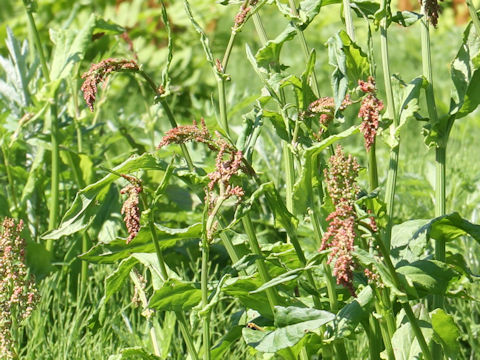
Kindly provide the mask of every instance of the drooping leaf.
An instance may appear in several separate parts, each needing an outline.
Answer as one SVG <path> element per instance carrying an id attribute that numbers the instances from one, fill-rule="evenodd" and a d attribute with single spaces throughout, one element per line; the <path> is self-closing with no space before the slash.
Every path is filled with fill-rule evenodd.
<path id="1" fill-rule="evenodd" d="M 373 308 L 374 295 L 371 287 L 367 286 L 349 303 L 342 308 L 337 315 L 334 324 L 334 334 L 335 338 L 341 338 L 348 337 L 353 332 L 360 322 L 368 318 Z"/>
<path id="2" fill-rule="evenodd" d="M 428 295 L 436 294 L 441 295 L 445 294 L 451 280 L 460 275 L 450 266 L 443 262 L 435 260 L 419 260 L 407 265 L 403 265 L 397 268 L 396 271 L 404 285 L 407 292 L 412 298 L 422 298 Z"/>
<path id="3" fill-rule="evenodd" d="M 151 233 L 149 227 L 142 227 L 135 238 L 131 242 L 127 244 L 126 239 L 118 238 L 107 244 L 100 243 L 91 248 L 87 253 L 81 255 L 80 258 L 87 261 L 95 263 L 113 263 L 119 260 L 126 258 L 135 253 L 151 253 L 155 252 L 155 246 L 153 242 Z M 172 229 L 156 224 L 155 226 L 160 248 L 162 250 L 172 247 L 180 240 L 196 238 L 200 238 L 202 229 L 201 222 L 184 229 Z"/>
<path id="4" fill-rule="evenodd" d="M 303 308 L 291 306 L 287 307 L 275 306 L 275 321 L 276 329 L 269 332 L 260 332 L 260 334 L 255 334 L 254 340 L 249 336 L 253 330 L 246 328 L 243 330 L 243 334 L 248 344 L 256 349 L 257 351 L 269 353 L 274 353 L 278 351 L 295 345 L 310 332 L 312 332 L 335 319 L 335 315 L 326 311 L 309 308 Z"/>
<path id="5" fill-rule="evenodd" d="M 438 240 L 447 241 L 453 240 L 461 236 L 470 235 L 475 240 L 480 243 L 480 225 L 474 224 L 463 218 L 456 211 L 433 219 L 419 229 L 414 236 L 426 232 L 427 237 Z"/>
<path id="6" fill-rule="evenodd" d="M 255 145 L 260 133 L 263 126 L 263 109 L 257 106 L 253 106 L 255 107 L 248 113 L 242 116 L 243 120 L 243 130 L 237 141 L 236 145 L 237 149 L 241 150 L 243 154 L 247 161 L 251 163 Z"/>
<path id="7" fill-rule="evenodd" d="M 421 358 L 422 351 L 416 338 L 411 325 L 406 318 L 405 313 L 402 311 L 399 315 L 400 320 L 403 316 L 403 322 L 395 332 L 392 338 L 393 349 L 396 360 L 417 360 Z M 428 345 L 431 344 L 433 333 L 428 313 L 423 304 L 417 304 L 413 309 L 419 326 Z"/>
<path id="8" fill-rule="evenodd" d="M 177 311 L 182 312 L 187 311 L 198 305 L 201 300 L 201 291 L 197 284 L 189 283 L 174 279 L 170 279 L 164 283 L 162 287 L 154 292 L 153 296 L 149 299 L 149 307 L 161 311 Z"/>
<path id="9" fill-rule="evenodd" d="M 432 326 L 436 336 L 440 339 L 444 351 L 447 356 L 452 359 L 456 358 L 460 352 L 460 348 L 458 340 L 460 336 L 460 332 L 451 315 L 447 314 L 443 309 L 438 308 L 433 311 L 430 314 L 432 322 Z"/>
<path id="10" fill-rule="evenodd" d="M 225 353 L 241 338 L 242 334 L 242 330 L 244 326 L 237 325 L 229 329 L 228 333 L 222 337 L 219 341 L 212 349 L 211 353 L 212 359 L 216 360 L 220 360 L 224 359 Z"/>
<path id="11" fill-rule="evenodd" d="M 316 181 L 318 170 L 315 165 L 317 156 L 325 149 L 337 141 L 348 137 L 359 132 L 359 128 L 354 126 L 338 134 L 332 135 L 318 143 L 302 151 L 301 156 L 302 167 L 300 175 L 294 186 L 293 193 L 294 209 L 295 215 L 305 214 L 307 206 L 311 205 L 310 202 L 313 198 L 312 187 L 312 180 Z"/>
<path id="12" fill-rule="evenodd" d="M 100 195 L 105 193 L 111 183 L 120 177 L 113 173 L 108 173 L 105 177 L 93 184 L 89 185 L 78 192 L 73 203 L 62 219 L 58 229 L 48 232 L 41 237 L 44 239 L 56 239 L 73 234 L 86 228 L 90 223 L 96 217 L 98 208 L 102 204 L 97 204 L 97 199 Z M 138 157 L 133 157 L 128 159 L 113 169 L 116 173 L 127 174 L 139 170 L 164 170 L 168 167 L 163 161 L 158 159 L 152 154 L 146 153 Z"/>
<path id="13" fill-rule="evenodd" d="M 307 0 L 301 1 L 297 9 L 298 15 L 294 14 L 290 7 L 286 4 L 284 4 L 278 0 L 276 0 L 277 7 L 283 15 L 291 21 L 301 30 L 305 30 L 308 26 L 319 13 L 322 6 L 326 6 L 325 1 L 319 0 Z"/>
<path id="14" fill-rule="evenodd" d="M 296 30 L 292 25 L 288 25 L 275 39 L 270 40 L 261 48 L 257 52 L 255 56 L 256 62 L 258 66 L 267 70 L 272 69 L 277 70 L 281 69 L 280 57 L 280 53 L 283 46 L 286 42 L 294 38 L 296 34 Z"/>
<path id="15" fill-rule="evenodd" d="M 345 31 L 341 30 L 327 40 L 329 59 L 329 64 L 335 68 L 332 74 L 331 80 L 334 93 L 334 99 L 337 111 L 342 103 L 349 88 L 353 88 L 357 86 L 359 80 L 366 80 L 370 73 L 370 65 L 367 56 L 357 44 L 351 40 Z"/>
<path id="16" fill-rule="evenodd" d="M 457 54 L 451 66 L 451 76 L 454 86 L 449 114 L 458 119 L 467 115 L 474 110 L 475 110 L 480 102 L 480 70 L 480 38 L 476 31 L 474 26 L 470 23 L 464 32 L 463 41 Z"/>
<path id="17" fill-rule="evenodd" d="M 82 60 L 86 49 L 91 41 L 92 34 L 96 24 L 96 18 L 93 13 L 80 31 L 77 32 L 73 29 L 69 28 L 69 29 L 50 30 L 50 38 L 55 45 L 50 73 L 51 80 L 57 80 L 70 76 L 74 65 Z"/>
<path id="18" fill-rule="evenodd" d="M 388 130 L 382 133 L 385 142 L 392 148 L 398 145 L 398 141 L 401 129 L 405 124 L 408 119 L 413 118 L 415 114 L 419 109 L 419 103 L 420 91 L 426 85 L 424 77 L 417 77 L 407 84 L 397 77 L 393 77 L 393 86 L 398 90 L 394 92 L 397 95 L 395 101 L 397 109 L 396 111 L 399 121 L 398 127 L 392 123 Z M 385 114 L 385 118 L 393 119 L 393 114 Z"/>

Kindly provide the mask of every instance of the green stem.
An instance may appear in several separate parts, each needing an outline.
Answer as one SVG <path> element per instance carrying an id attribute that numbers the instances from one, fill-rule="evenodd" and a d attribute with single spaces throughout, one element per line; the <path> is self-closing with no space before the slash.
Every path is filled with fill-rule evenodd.
<path id="1" fill-rule="evenodd" d="M 225 87 L 225 80 L 223 76 L 217 75 L 217 84 L 219 96 L 219 105 L 220 121 L 220 125 L 223 129 L 228 137 L 229 136 L 230 136 L 229 126 L 227 116 L 226 92 Z"/>
<path id="2" fill-rule="evenodd" d="M 268 270 L 263 260 L 263 256 L 262 252 L 257 239 L 253 225 L 251 219 L 248 214 L 242 218 L 244 228 L 247 234 L 250 246 L 254 254 L 262 257 L 261 259 L 256 260 L 257 268 L 261 279 L 263 283 L 265 283 L 271 280 Z M 278 304 L 278 295 L 276 291 L 273 287 L 269 287 L 266 291 L 268 301 L 273 315 L 275 306 Z"/>
<path id="3" fill-rule="evenodd" d="M 375 332 L 376 329 L 373 327 L 378 323 L 376 322 L 372 322 L 372 318 L 370 315 L 369 321 L 365 320 L 361 322 L 368 340 L 369 359 L 372 360 L 380 360 L 380 349 L 378 345 L 379 345 L 377 341 L 377 335 Z"/>
<path id="4" fill-rule="evenodd" d="M 203 318 L 203 324 L 202 322 L 203 331 L 203 341 L 204 353 L 203 360 L 211 360 L 210 347 L 210 310 L 206 310 L 208 305 L 208 270 L 209 252 L 209 248 L 208 239 L 205 233 L 202 240 L 202 254 L 201 277 L 202 308 L 206 311 L 202 314 Z"/>
<path id="5" fill-rule="evenodd" d="M 423 353 L 425 360 L 431 360 L 433 359 L 431 355 L 430 350 L 426 342 L 417 320 L 414 315 L 409 303 L 407 302 L 401 304 L 405 311 L 413 330 L 419 344 Z M 393 282 L 394 286 L 400 290 L 400 291 L 404 291 L 403 287 L 399 279 L 394 266 L 388 253 L 385 245 L 378 237 L 376 242 L 383 257 L 384 262 L 389 272 Z"/>
<path id="6" fill-rule="evenodd" d="M 54 97 L 51 107 L 49 126 L 51 135 L 51 191 L 50 198 L 49 221 L 48 230 L 52 230 L 57 227 L 59 210 L 59 152 L 57 134 L 58 129 L 57 122 L 56 91 Z M 33 16 L 32 11 L 27 1 L 24 0 L 24 5 L 26 10 L 29 26 L 33 35 L 35 45 L 40 61 L 43 75 L 48 84 L 50 81 L 50 75 L 44 54 L 40 37 Z M 47 251 L 52 251 L 53 245 L 53 240 L 47 240 L 46 245 Z"/>
<path id="7" fill-rule="evenodd" d="M 367 151 L 368 159 L 368 167 L 369 187 L 369 191 L 371 192 L 378 188 L 378 173 L 377 169 L 376 152 L 376 145 L 375 141 L 374 141 L 369 151 Z"/>
<path id="8" fill-rule="evenodd" d="M 310 51 L 304 34 L 302 30 L 297 27 L 296 26 L 296 31 L 298 36 L 299 36 L 300 41 L 304 55 L 307 61 L 310 55 Z M 318 85 L 317 77 L 316 74 L 315 69 L 313 69 L 312 74 L 312 89 L 314 93 L 314 94 L 318 99 L 320 96 L 320 91 Z M 295 0 L 289 0 L 289 4 L 292 12 L 295 16 L 299 16 L 299 14 L 296 5 Z"/>
<path id="9" fill-rule="evenodd" d="M 436 107 L 433 83 L 433 73 L 431 55 L 431 50 L 429 30 L 429 21 L 425 18 L 426 10 L 422 4 L 422 12 L 424 16 L 421 21 L 422 58 L 423 66 L 423 76 L 427 79 L 428 83 L 425 90 L 428 113 L 432 124 L 438 123 L 438 115 Z M 436 159 L 435 157 L 436 169 L 435 198 L 435 217 L 445 215 L 446 201 L 445 177 L 446 163 L 446 151 L 447 135 L 445 135 L 436 148 Z M 445 261 L 445 242 L 441 239 L 435 239 L 435 259 L 441 261 Z M 442 295 L 435 295 L 433 300 L 434 308 L 443 308 L 444 298 Z M 441 350 L 439 346 L 435 346 L 433 350 L 435 358 L 441 357 Z"/>
<path id="10" fill-rule="evenodd" d="M 390 249 L 391 233 L 393 222 L 393 214 L 395 191 L 398 166 L 399 149 L 399 143 L 391 149 L 389 165 L 387 176 L 385 195 L 387 222 L 385 237 L 385 246 L 389 253 Z M 381 31 L 381 45 L 382 63 L 384 76 L 385 88 L 387 100 L 387 111 L 393 118 L 393 126 L 397 127 L 399 122 L 395 107 L 390 71 L 388 49 L 387 24 L 387 20 L 385 16 L 381 22 L 380 33 Z M 389 4 L 387 0 L 384 0 L 383 5 L 386 9 Z"/>
<path id="11" fill-rule="evenodd" d="M 346 29 L 348 35 L 352 41 L 355 41 L 355 37 L 353 21 L 351 12 L 350 1 L 348 0 L 343 0 L 343 6 Z"/>
<path id="12" fill-rule="evenodd" d="M 466 2 L 471 18 L 476 30 L 477 36 L 480 36 L 480 21 L 477 14 L 477 11 L 472 1 L 473 0 L 466 0 Z"/>
<path id="13" fill-rule="evenodd" d="M 199 360 L 199 359 L 188 325 L 185 315 L 181 312 L 176 311 L 175 314 L 178 320 L 180 330 L 184 339 L 189 353 L 193 360 Z M 162 251 L 159 245 L 159 241 L 155 226 L 152 211 L 149 215 L 148 222 L 155 248 L 160 270 L 161 275 L 165 281 L 169 278 Z"/>
<path id="14" fill-rule="evenodd" d="M 0 147 L 2 151 L 3 154 L 3 158 L 9 186 L 10 189 L 11 199 L 13 203 L 13 208 L 16 212 L 18 204 L 16 195 L 15 190 L 15 186 L 13 178 L 11 172 L 10 163 L 9 163 L 7 147 L 4 141 L 1 147 Z"/>

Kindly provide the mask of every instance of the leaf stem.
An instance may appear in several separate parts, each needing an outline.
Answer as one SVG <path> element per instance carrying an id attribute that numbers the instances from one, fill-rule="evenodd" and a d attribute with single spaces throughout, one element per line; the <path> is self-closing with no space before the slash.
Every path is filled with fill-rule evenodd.
<path id="1" fill-rule="evenodd" d="M 466 0 L 467 7 L 474 26 L 476 30 L 477 36 L 480 36 L 480 20 L 477 14 L 477 11 L 474 5 L 472 0 Z"/>
<path id="2" fill-rule="evenodd" d="M 159 244 L 158 234 L 157 234 L 154 222 L 152 210 L 149 215 L 148 222 L 155 248 L 160 270 L 161 275 L 165 282 L 169 277 L 162 251 Z M 181 312 L 176 311 L 175 314 L 178 320 L 180 330 L 184 339 L 189 353 L 193 360 L 199 360 L 199 359 L 187 322 L 185 315 Z M 145 202 L 145 198 L 143 197 L 143 198 Z"/>
<path id="3" fill-rule="evenodd" d="M 387 176 L 385 196 L 387 219 L 387 223 L 385 235 L 385 246 L 388 255 L 390 250 L 391 233 L 393 222 L 393 213 L 398 163 L 400 144 L 400 142 L 392 148 L 390 154 L 389 166 Z M 387 27 L 387 20 L 386 15 L 381 21 L 380 31 L 381 33 L 381 48 L 382 62 L 386 95 L 387 99 L 387 108 L 389 115 L 393 117 L 393 126 L 397 127 L 399 122 L 398 116 L 396 110 L 393 95 L 393 91 L 391 81 L 391 76 L 389 62 L 388 46 Z M 383 7 L 386 8 L 389 4 L 388 0 L 383 0 Z"/>
<path id="4" fill-rule="evenodd" d="M 201 277 L 201 282 L 202 304 L 202 309 L 207 309 L 208 301 L 208 272 L 209 250 L 209 246 L 207 237 L 207 233 L 202 236 L 202 254 Z M 205 310 L 203 314 L 202 313 L 203 319 L 202 327 L 203 329 L 203 360 L 211 360 L 210 347 L 210 310 Z"/>
<path id="5" fill-rule="evenodd" d="M 346 29 L 348 35 L 352 41 L 355 41 L 355 37 L 353 21 L 351 13 L 350 1 L 348 0 L 343 0 L 343 7 Z"/>
<path id="6" fill-rule="evenodd" d="M 307 62 L 310 55 L 310 51 L 304 34 L 303 30 L 302 30 L 296 26 L 296 30 L 297 34 L 299 37 L 303 52 Z M 320 96 L 320 91 L 318 85 L 317 77 L 316 74 L 315 69 L 313 69 L 312 74 L 312 85 L 312 89 L 316 97 L 319 98 Z M 298 10 L 296 6 L 295 0 L 289 0 L 289 4 L 292 12 L 295 16 L 299 16 L 299 14 Z"/>

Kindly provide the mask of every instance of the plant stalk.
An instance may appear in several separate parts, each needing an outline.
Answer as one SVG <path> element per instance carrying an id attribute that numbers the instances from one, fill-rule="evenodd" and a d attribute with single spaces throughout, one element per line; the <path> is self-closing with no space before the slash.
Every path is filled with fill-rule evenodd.
<path id="1" fill-rule="evenodd" d="M 348 0 L 343 0 L 343 6 L 344 14 L 346 29 L 348 35 L 352 41 L 355 41 L 355 37 L 353 21 L 351 12 L 350 1 Z"/>
<path id="2" fill-rule="evenodd" d="M 202 328 L 203 328 L 203 346 L 204 350 L 203 357 L 204 360 L 211 360 L 210 347 L 210 310 L 206 310 L 208 305 L 208 271 L 209 251 L 209 247 L 208 240 L 206 234 L 202 238 L 202 254 L 201 277 L 201 282 L 202 304 L 202 309 L 204 309 Z"/>
<path id="3" fill-rule="evenodd" d="M 303 31 L 297 27 L 296 26 L 296 31 L 298 36 L 299 36 L 300 41 L 304 55 L 307 61 L 310 55 L 310 51 Z M 314 94 L 318 99 L 320 96 L 320 90 L 319 90 L 317 78 L 315 69 L 313 69 L 312 74 L 312 85 L 312 89 L 314 93 Z M 296 6 L 295 0 L 289 0 L 289 4 L 292 12 L 295 16 L 299 16 L 298 10 Z"/>
<path id="4" fill-rule="evenodd" d="M 185 341 L 189 354 L 193 360 L 199 360 L 199 359 L 193 340 L 192 336 L 189 329 L 187 321 L 185 317 L 184 313 L 176 311 L 175 314 L 178 320 L 180 330 Z M 169 278 L 162 251 L 159 244 L 159 241 L 155 226 L 152 211 L 149 215 L 149 221 L 148 219 L 149 226 L 154 244 L 159 265 L 160 271 L 164 281 L 165 281 Z"/>
<path id="5" fill-rule="evenodd" d="M 384 242 L 388 255 L 390 251 L 391 233 L 393 225 L 393 214 L 394 202 L 396 183 L 400 145 L 400 139 L 398 144 L 391 149 L 386 185 L 385 196 L 387 219 L 387 223 Z M 380 29 L 381 35 L 381 47 L 382 63 L 384 76 L 385 88 L 387 100 L 387 110 L 389 115 L 393 117 L 393 126 L 397 127 L 399 122 L 398 116 L 396 110 L 393 95 L 391 80 L 388 49 L 387 24 L 387 20 L 385 16 L 381 21 L 381 25 Z M 387 0 L 383 0 L 383 5 L 385 8 L 390 5 Z"/>
<path id="6" fill-rule="evenodd" d="M 466 0 L 467 7 L 474 26 L 476 30 L 477 36 L 480 36 L 480 20 L 477 14 L 477 11 L 474 5 L 472 0 Z"/>

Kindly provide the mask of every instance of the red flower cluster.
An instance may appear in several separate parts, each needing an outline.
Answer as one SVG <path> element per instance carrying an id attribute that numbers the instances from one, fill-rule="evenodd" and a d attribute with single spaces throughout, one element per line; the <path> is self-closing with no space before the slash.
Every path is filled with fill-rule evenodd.
<path id="1" fill-rule="evenodd" d="M 16 357 L 11 331 L 13 324 L 17 324 L 28 317 L 33 310 L 38 300 L 37 291 L 33 277 L 29 274 L 25 262 L 25 241 L 21 238 L 20 234 L 23 228 L 23 222 L 21 221 L 16 225 L 13 219 L 5 218 L 2 225 L 3 230 L 0 236 L 0 342 L 0 353 L 1 358 L 12 359 Z"/>
<path id="2" fill-rule="evenodd" d="M 139 232 L 140 228 L 140 217 L 141 213 L 139 207 L 139 195 L 142 191 L 141 181 L 134 177 L 126 175 L 121 175 L 131 183 L 126 186 L 119 192 L 122 194 L 128 194 L 128 197 L 125 201 L 123 205 L 121 210 L 121 214 L 124 215 L 124 221 L 129 235 L 126 242 L 127 244 L 133 240 Z"/>
<path id="3" fill-rule="evenodd" d="M 94 104 L 96 100 L 97 86 L 98 84 L 103 82 L 111 73 L 122 71 L 137 71 L 139 68 L 136 62 L 132 60 L 128 60 L 108 58 L 97 64 L 92 64 L 89 70 L 82 75 L 82 79 L 85 79 L 81 87 L 82 93 L 83 91 L 85 101 L 92 112 L 94 111 Z"/>
<path id="4" fill-rule="evenodd" d="M 251 6 L 246 5 L 248 6 L 241 5 L 239 12 L 235 15 L 234 22 L 234 29 L 236 29 L 240 27 L 245 21 L 247 16 L 251 9 Z"/>
<path id="5" fill-rule="evenodd" d="M 337 279 L 337 283 L 345 286 L 355 297 L 355 292 L 353 286 L 353 278 L 354 262 L 352 254 L 356 235 L 355 226 L 356 214 L 354 210 L 354 204 L 359 188 L 356 182 L 358 174 L 359 166 L 356 160 L 351 155 L 345 156 L 340 145 L 338 145 L 334 154 L 329 160 L 329 169 L 324 171 L 328 192 L 336 209 L 327 218 L 329 226 L 322 239 L 322 244 L 320 250 L 328 248 L 332 249 L 329 255 L 328 261 L 330 264 L 335 258 L 334 273 Z"/>
<path id="6" fill-rule="evenodd" d="M 379 115 L 384 107 L 383 102 L 376 97 L 376 90 L 374 78 L 370 76 L 367 82 L 360 80 L 358 81 L 360 90 L 366 93 L 366 96 L 363 98 L 359 112 L 358 117 L 362 119 L 360 129 L 364 136 L 366 149 L 369 151 L 374 142 L 379 125 Z"/>
<path id="7" fill-rule="evenodd" d="M 323 133 L 327 128 L 330 122 L 333 120 L 335 112 L 335 105 L 333 97 L 323 97 L 316 100 L 309 105 L 308 110 L 307 116 L 311 117 L 318 114 L 319 116 L 320 129 L 318 133 L 313 135 L 319 140 Z M 343 110 L 352 103 L 348 94 L 343 101 L 339 109 L 341 111 Z"/>
<path id="8" fill-rule="evenodd" d="M 217 184 L 222 190 L 222 194 L 224 199 L 235 196 L 240 200 L 244 195 L 244 191 L 242 187 L 238 186 L 232 186 L 230 183 L 232 176 L 236 175 L 240 170 L 248 172 L 242 164 L 243 158 L 243 154 L 234 147 L 221 138 L 220 134 L 216 133 L 217 139 L 213 139 L 206 126 L 203 117 L 201 120 L 201 128 L 194 119 L 193 125 L 184 125 L 168 130 L 158 146 L 157 149 L 173 143 L 178 144 L 183 144 L 190 141 L 206 144 L 211 150 L 217 153 L 215 170 L 208 174 L 210 181 L 206 190 L 211 193 Z M 210 208 L 213 208 L 217 198 L 214 196 L 207 196 L 210 202 Z"/>

